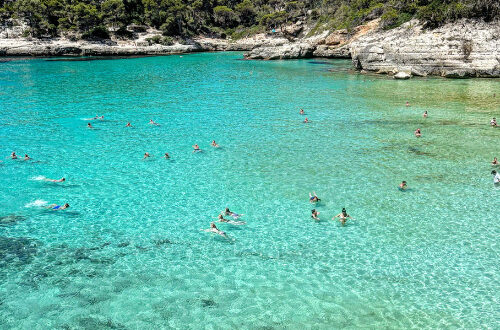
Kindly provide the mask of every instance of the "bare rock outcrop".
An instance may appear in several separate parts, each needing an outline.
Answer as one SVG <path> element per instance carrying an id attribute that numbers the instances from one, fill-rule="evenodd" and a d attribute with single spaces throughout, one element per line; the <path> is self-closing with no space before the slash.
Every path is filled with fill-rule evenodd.
<path id="1" fill-rule="evenodd" d="M 423 76 L 428 75 L 437 75 L 447 77 L 500 77 L 500 21 L 486 23 L 478 20 L 463 20 L 445 25 L 433 30 L 426 30 L 417 20 L 412 20 L 395 29 L 384 31 L 379 30 L 370 32 L 350 43 L 350 50 L 354 66 L 359 69 L 381 73 L 409 72 L 413 75 Z"/>

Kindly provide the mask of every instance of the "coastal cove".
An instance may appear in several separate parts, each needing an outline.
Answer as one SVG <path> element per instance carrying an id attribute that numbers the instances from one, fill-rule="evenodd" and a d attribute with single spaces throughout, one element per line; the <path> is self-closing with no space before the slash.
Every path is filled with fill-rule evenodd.
<path id="1" fill-rule="evenodd" d="M 214 52 L 107 60 L 68 60 L 81 58 L 8 58 L 0 64 L 0 182 L 0 328 L 110 328 L 241 329 L 366 328 L 499 328 L 500 275 L 498 266 L 500 224 L 498 220 L 500 189 L 492 184 L 491 159 L 500 156 L 500 128 L 489 127 L 491 117 L 500 117 L 499 81 L 495 79 L 446 79 L 425 76 L 403 81 L 384 75 L 360 74 L 349 59 L 297 59 L 270 61 L 245 61 L 243 52 Z M 241 214 L 245 225 L 216 224 L 229 235 L 229 240 L 203 231 L 226 206 Z M 332 219 L 344 206 L 355 219 L 342 226 Z M 54 211 L 36 207 L 44 203 L 70 203 L 68 210 Z M 30 155 L 31 161 L 7 159 L 11 152 Z M 310 203 L 308 193 L 315 191 L 322 200 L 317 206 Z M 312 207 L 319 211 L 319 223 L 310 218 Z M 41 181 L 41 177 L 67 179 L 59 183 Z M 397 186 L 405 179 L 410 189 L 401 192 Z M 423 137 L 416 139 L 412 131 L 420 127 Z M 199 144 L 203 152 L 192 153 L 193 144 Z M 221 148 L 211 148 L 210 141 L 216 140 Z M 105 120 L 88 120 L 97 115 L 103 115 Z M 161 126 L 147 124 L 152 119 Z M 153 156 L 144 160 L 145 151 Z M 161 158 L 166 151 L 172 158 Z"/>
<path id="2" fill-rule="evenodd" d="M 500 78 L 500 62 L 499 58 L 500 42 L 500 21 L 485 22 L 481 20 L 468 20 L 464 19 L 433 29 L 426 28 L 417 20 L 412 20 L 398 27 L 387 31 L 380 28 L 380 19 L 375 19 L 350 31 L 344 30 L 325 31 L 310 35 L 306 30 L 291 38 L 280 33 L 260 34 L 235 40 L 198 37 L 169 45 L 151 44 L 147 41 L 155 36 L 159 38 L 158 31 L 152 30 L 139 36 L 137 40 L 72 41 L 64 38 L 40 39 L 10 38 L 0 37 L 0 56 L 132 56 L 165 55 L 199 52 L 228 51 L 245 51 L 244 58 L 268 60 L 310 58 L 332 58 L 351 59 L 353 67 L 363 73 L 367 72 L 392 75 L 396 78 L 400 76 L 407 78 L 414 76 L 441 76 L 451 78 L 485 77 L 492 78 Z M 294 31 L 295 25 L 287 28 Z"/>

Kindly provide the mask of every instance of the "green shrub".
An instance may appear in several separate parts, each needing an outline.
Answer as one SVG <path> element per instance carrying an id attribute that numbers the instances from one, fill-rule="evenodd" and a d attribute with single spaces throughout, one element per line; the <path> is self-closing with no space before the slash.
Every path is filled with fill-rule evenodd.
<path id="1" fill-rule="evenodd" d="M 91 29 L 91 30 L 87 32 L 82 35 L 82 39 L 87 40 L 98 40 L 109 39 L 109 33 L 106 27 L 102 26 L 98 26 Z"/>

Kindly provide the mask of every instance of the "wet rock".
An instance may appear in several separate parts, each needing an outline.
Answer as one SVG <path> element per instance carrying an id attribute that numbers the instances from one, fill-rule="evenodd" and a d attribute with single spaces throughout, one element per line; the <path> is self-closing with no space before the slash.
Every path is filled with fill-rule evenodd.
<path id="1" fill-rule="evenodd" d="M 217 305 L 217 304 L 214 300 L 210 299 L 202 299 L 201 302 L 203 307 L 210 308 L 216 307 Z"/>
<path id="2" fill-rule="evenodd" d="M 159 239 L 161 240 L 156 240 L 155 243 L 156 246 L 159 246 L 172 244 L 172 242 L 170 240 L 166 239 Z"/>
<path id="3" fill-rule="evenodd" d="M 394 75 L 394 79 L 400 79 L 405 80 L 403 79 L 408 79 L 412 76 L 411 75 L 405 72 L 404 72 L 400 71 L 402 72 L 398 72 Z"/>

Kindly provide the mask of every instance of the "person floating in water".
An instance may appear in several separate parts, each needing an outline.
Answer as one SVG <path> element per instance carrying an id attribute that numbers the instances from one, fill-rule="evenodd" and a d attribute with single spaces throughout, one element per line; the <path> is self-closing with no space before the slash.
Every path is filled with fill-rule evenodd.
<path id="1" fill-rule="evenodd" d="M 316 203 L 320 201 L 321 201 L 321 198 L 320 200 L 314 191 L 313 194 L 309 193 L 309 201 L 312 203 Z"/>
<path id="2" fill-rule="evenodd" d="M 311 211 L 311 218 L 317 221 L 320 221 L 319 214 L 321 213 L 319 212 L 315 209 L 314 209 L 312 210 Z"/>
<path id="3" fill-rule="evenodd" d="M 87 127 L 89 128 L 93 128 L 94 127 L 90 124 L 92 123 L 87 123 Z"/>
<path id="4" fill-rule="evenodd" d="M 170 157 L 170 155 L 166 152 L 164 156 L 165 159 L 169 159 Z"/>
<path id="5" fill-rule="evenodd" d="M 407 108 L 408 106 L 409 108 L 410 104 L 407 100 L 406 105 Z"/>
<path id="6" fill-rule="evenodd" d="M 132 127 L 131 123 L 129 122 L 127 122 L 126 127 Z"/>
<path id="7" fill-rule="evenodd" d="M 494 170 L 490 173 L 494 176 L 493 181 L 495 185 L 496 185 L 500 184 L 500 173 L 498 173 Z"/>
<path id="8" fill-rule="evenodd" d="M 143 159 L 149 158 L 150 156 L 151 155 L 147 152 L 145 152 Z"/>
<path id="9" fill-rule="evenodd" d="M 206 229 L 200 229 L 207 232 L 211 232 L 222 236 L 227 238 L 226 232 L 222 231 L 216 227 L 215 222 L 211 222 L 210 224 L 210 228 Z"/>
<path id="10" fill-rule="evenodd" d="M 197 152 L 201 152 L 202 151 L 196 143 L 194 146 L 193 144 L 193 150 L 194 148 L 193 153 Z"/>
<path id="11" fill-rule="evenodd" d="M 429 117 L 428 116 L 428 111 L 424 111 L 423 116 L 425 118 Z"/>
<path id="12" fill-rule="evenodd" d="M 341 213 L 340 213 L 331 219 L 334 220 L 335 218 L 339 218 L 340 223 L 341 221 L 342 226 L 344 226 L 348 218 L 349 219 L 355 220 L 353 218 L 348 214 L 347 213 L 345 208 L 343 208 Z"/>
<path id="13" fill-rule="evenodd" d="M 212 146 L 216 148 L 219 148 L 220 147 L 215 141 L 214 139 L 211 143 Z"/>
<path id="14" fill-rule="evenodd" d="M 299 114 L 301 115 L 305 115 L 305 113 L 303 109 L 300 109 Z"/>
<path id="15" fill-rule="evenodd" d="M 10 158 L 14 160 L 18 159 L 18 158 L 15 152 L 12 152 Z"/>
<path id="16" fill-rule="evenodd" d="M 306 117 L 304 121 L 302 122 L 305 123 L 309 123 L 309 121 L 307 117 Z"/>
<path id="17" fill-rule="evenodd" d="M 159 126 L 161 125 L 155 122 L 151 119 L 150 120 L 149 124 L 157 126 Z"/>
<path id="18" fill-rule="evenodd" d="M 46 207 L 47 208 L 53 210 L 63 210 L 68 208 L 71 206 L 67 203 L 63 204 L 65 205 L 52 204 Z"/>
<path id="19" fill-rule="evenodd" d="M 27 155 L 29 154 L 25 154 L 24 159 L 25 161 L 30 160 L 32 159 Z"/>
<path id="20" fill-rule="evenodd" d="M 490 125 L 493 127 L 497 127 L 497 123 L 496 118 L 492 118 L 491 122 L 490 120 Z"/>
<path id="21" fill-rule="evenodd" d="M 44 181 L 58 183 L 67 181 L 66 180 L 64 177 L 60 179 L 55 179 L 45 178 Z"/>
<path id="22" fill-rule="evenodd" d="M 237 219 L 242 216 L 244 215 L 242 214 L 238 214 L 233 212 L 228 209 L 230 208 L 226 208 L 223 214 L 230 216 L 231 216 L 235 219 Z"/>
<path id="23" fill-rule="evenodd" d="M 407 188 L 407 183 L 406 181 L 402 181 L 399 186 L 399 189 L 402 190 L 406 190 Z"/>
<path id="24" fill-rule="evenodd" d="M 499 164 L 498 159 L 497 161 L 497 157 L 494 157 L 493 162 L 492 160 L 492 165 L 494 165 L 494 166 Z"/>
<path id="25" fill-rule="evenodd" d="M 414 133 L 414 135 L 418 138 L 422 136 L 422 134 L 420 128 L 417 128 Z"/>

